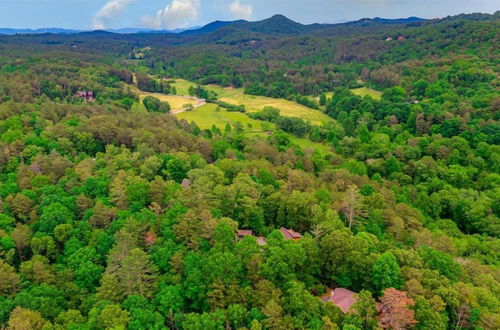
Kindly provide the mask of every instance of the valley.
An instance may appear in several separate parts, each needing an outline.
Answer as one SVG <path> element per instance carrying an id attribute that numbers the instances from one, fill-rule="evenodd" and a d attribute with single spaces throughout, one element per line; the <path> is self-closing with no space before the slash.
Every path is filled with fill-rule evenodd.
<path id="1" fill-rule="evenodd" d="M 449 15 L 448 8 L 463 8 L 462 2 L 382 2 L 346 1 L 312 1 L 298 10 L 288 1 L 286 7 L 307 25 L 270 12 L 273 2 L 234 1 L 228 6 L 205 1 L 170 0 L 154 13 L 155 2 L 106 0 L 91 20 L 96 29 L 0 29 L 0 330 L 130 330 L 153 329 L 192 330 L 364 330 L 397 329 L 420 330 L 500 330 L 500 114 L 500 12 Z M 50 20 L 58 12 L 61 22 L 89 18 L 77 3 L 78 16 L 70 16 L 71 5 L 55 0 L 40 6 L 36 16 L 16 15 L 16 26 Z M 339 15 L 374 15 L 378 13 L 399 17 L 400 9 L 412 15 L 402 19 L 366 18 L 340 23 L 328 23 Z M 157 29 L 108 28 L 119 20 L 154 25 Z M 10 19 L 15 8 L 28 8 L 27 0 L 15 0 L 7 11 L 0 1 L 0 16 Z M 220 19 L 199 28 L 183 29 L 191 23 L 211 20 Z M 425 19 L 414 17 L 417 12 L 439 18 Z M 262 20 L 238 19 L 242 17 L 271 16 Z M 476 2 L 467 2 L 468 8 L 478 8 Z"/>

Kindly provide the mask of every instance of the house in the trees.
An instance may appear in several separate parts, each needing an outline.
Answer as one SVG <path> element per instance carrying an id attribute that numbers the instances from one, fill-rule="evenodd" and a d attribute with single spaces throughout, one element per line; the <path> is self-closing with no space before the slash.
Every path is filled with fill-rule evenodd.
<path id="1" fill-rule="evenodd" d="M 189 188 L 191 185 L 191 181 L 189 179 L 185 178 L 181 183 L 181 186 L 184 188 Z"/>
<path id="2" fill-rule="evenodd" d="M 280 230 L 280 231 L 286 240 L 298 240 L 302 238 L 302 236 L 301 234 L 296 232 L 291 229 L 287 229 L 283 227 Z"/>
<path id="3" fill-rule="evenodd" d="M 400 41 L 406 40 L 405 39 L 405 37 L 403 36 L 398 36 L 397 40 Z"/>
<path id="4" fill-rule="evenodd" d="M 267 244 L 266 239 L 263 237 L 257 237 L 256 240 L 257 238 L 257 243 L 259 246 L 263 246 Z"/>
<path id="5" fill-rule="evenodd" d="M 237 240 L 241 240 L 242 239 L 246 236 L 252 236 L 256 238 L 258 245 L 263 246 L 267 244 L 266 239 L 265 237 L 260 236 L 258 237 L 254 236 L 253 231 L 251 230 L 237 230 L 236 232 L 236 236 Z M 285 240 L 298 240 L 302 238 L 301 234 L 296 232 L 291 229 L 287 229 L 283 227 L 280 230 L 280 232 L 283 236 Z"/>
<path id="6" fill-rule="evenodd" d="M 82 98 L 86 101 L 95 101 L 95 95 L 93 91 L 77 91 L 76 94 L 76 96 Z"/>
<path id="7" fill-rule="evenodd" d="M 253 234 L 252 230 L 237 230 L 237 231 L 236 235 L 238 239 L 242 239 L 246 236 L 253 236 Z"/>
<path id="8" fill-rule="evenodd" d="M 386 41 L 392 41 L 393 39 L 394 38 L 390 36 L 386 38 Z"/>
<path id="9" fill-rule="evenodd" d="M 338 288 L 334 289 L 330 289 L 330 293 L 327 295 L 320 298 L 327 303 L 332 303 L 339 307 L 343 313 L 347 313 L 351 307 L 356 301 L 355 293 L 347 289 L 343 288 Z"/>
<path id="10" fill-rule="evenodd" d="M 237 230 L 236 235 L 237 240 L 241 240 L 242 239 L 246 236 L 251 236 L 256 238 L 258 245 L 263 246 L 267 244 L 266 239 L 263 237 L 255 237 L 252 230 Z"/>

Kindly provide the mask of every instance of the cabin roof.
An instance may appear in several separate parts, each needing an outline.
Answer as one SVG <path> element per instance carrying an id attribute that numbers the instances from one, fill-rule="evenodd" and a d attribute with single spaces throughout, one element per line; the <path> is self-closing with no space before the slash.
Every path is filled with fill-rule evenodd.
<path id="1" fill-rule="evenodd" d="M 240 237 L 249 236 L 253 236 L 253 231 L 251 230 L 238 230 L 237 232 L 237 236 Z"/>
<path id="2" fill-rule="evenodd" d="M 337 288 L 334 290 L 330 290 L 330 295 L 320 298 L 325 302 L 329 302 L 334 304 L 338 306 L 342 311 L 344 313 L 348 312 L 351 307 L 356 301 L 355 293 L 347 289 L 343 288 Z"/>
<path id="3" fill-rule="evenodd" d="M 298 239 L 302 238 L 302 235 L 299 233 L 298 233 L 291 229 L 287 229 L 283 227 L 280 230 L 285 239 Z"/>
<path id="4" fill-rule="evenodd" d="M 257 243 L 259 246 L 263 246 L 267 244 L 266 239 L 263 237 L 257 237 Z"/>

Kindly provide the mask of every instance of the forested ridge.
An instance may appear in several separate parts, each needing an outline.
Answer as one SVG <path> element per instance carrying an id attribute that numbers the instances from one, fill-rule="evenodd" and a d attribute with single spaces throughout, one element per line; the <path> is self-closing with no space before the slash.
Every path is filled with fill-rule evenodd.
<path id="1" fill-rule="evenodd" d="M 278 16 L 262 22 L 229 24 L 213 31 L 177 35 L 118 35 L 102 32 L 66 35 L 0 36 L 0 329 L 380 329 L 500 329 L 500 166 L 499 19 L 497 15 L 464 15 L 438 20 L 387 23 L 382 20 L 366 20 L 334 26 L 302 26 Z M 238 112 L 276 127 L 265 134 L 255 134 L 241 123 L 205 129 L 169 114 L 170 105 L 153 96 L 141 98 L 140 92 L 178 94 L 173 78 L 185 78 L 197 84 L 189 93 L 227 111 Z M 271 106 L 254 113 L 223 101 L 204 84 L 244 89 L 245 94 L 285 98 L 324 113 L 332 120 L 321 124 L 290 116 Z M 345 311 L 341 303 L 326 302 L 332 289 L 352 290 L 354 300 Z M 381 92 L 380 99 L 356 95 L 351 88 L 363 86 Z M 325 147 L 321 149 L 296 145 L 297 136 Z M 81 91 L 92 91 L 92 97 L 82 97 Z M 300 234 L 292 239 L 285 233 Z"/>

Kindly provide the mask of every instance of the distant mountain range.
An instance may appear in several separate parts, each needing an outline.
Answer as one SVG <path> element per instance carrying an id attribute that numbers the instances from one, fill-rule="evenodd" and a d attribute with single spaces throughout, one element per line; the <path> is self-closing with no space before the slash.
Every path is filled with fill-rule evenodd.
<path id="1" fill-rule="evenodd" d="M 22 29 L 4 28 L 0 28 L 0 34 L 8 35 L 21 34 L 40 34 L 44 33 L 61 34 L 71 34 L 76 33 L 83 32 L 83 30 L 71 30 L 67 29 L 51 28 L 29 29 Z"/>
<path id="2" fill-rule="evenodd" d="M 276 15 L 272 17 L 261 21 L 251 22 L 243 20 L 229 21 L 214 21 L 202 27 L 193 27 L 186 29 L 164 30 L 158 30 L 143 28 L 106 29 L 105 32 L 120 34 L 137 34 L 141 33 L 152 34 L 169 34 L 198 35 L 207 34 L 225 28 L 229 27 L 244 31 L 266 34 L 296 34 L 329 27 L 336 25 L 357 25 L 361 26 L 373 24 L 399 24 L 419 22 L 425 19 L 415 17 L 392 19 L 388 19 L 376 17 L 372 19 L 366 18 L 356 21 L 337 24 L 316 24 L 304 25 L 293 21 L 282 15 Z M 87 30 L 77 30 L 54 28 L 25 29 L 0 28 L 0 34 L 8 35 L 23 34 L 42 34 L 46 33 L 59 34 L 74 34 L 83 32 L 87 33 L 93 31 Z"/>
<path id="3" fill-rule="evenodd" d="M 0 34 L 6 35 L 25 34 L 42 34 L 46 33 L 59 34 L 73 34 L 85 32 L 93 32 L 90 30 L 74 30 L 70 29 L 50 28 L 27 29 L 0 28 Z M 144 28 L 131 28 L 111 29 L 107 29 L 104 31 L 108 32 L 120 34 L 152 33 L 180 33 L 192 29 L 198 29 L 201 27 L 193 27 L 188 29 L 163 30 L 159 30 Z"/>

